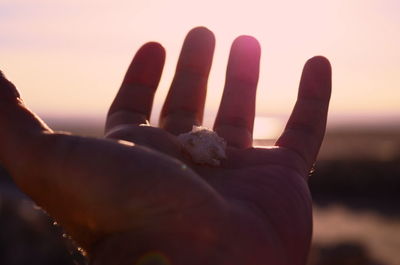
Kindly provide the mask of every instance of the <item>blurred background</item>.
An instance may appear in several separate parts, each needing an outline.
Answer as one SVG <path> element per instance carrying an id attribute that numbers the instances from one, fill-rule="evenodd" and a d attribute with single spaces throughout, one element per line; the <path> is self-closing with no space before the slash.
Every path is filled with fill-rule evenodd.
<path id="1" fill-rule="evenodd" d="M 261 70 L 257 98 L 257 116 L 254 132 L 256 145 L 272 145 L 282 130 L 294 104 L 302 67 L 306 60 L 315 55 L 324 55 L 331 61 L 333 72 L 333 88 L 327 134 L 310 185 L 315 204 L 313 246 L 308 265 L 347 264 L 400 265 L 400 131 L 400 0 L 330 0 L 324 1 L 214 0 L 145 0 L 86 1 L 70 0 L 0 0 L 0 68 L 18 87 L 27 105 L 55 129 L 91 136 L 101 136 L 105 115 L 134 53 L 145 42 L 158 41 L 167 49 L 167 58 L 161 82 L 155 100 L 151 123 L 156 126 L 161 107 L 172 79 L 182 42 L 186 34 L 191 28 L 201 25 L 210 28 L 216 35 L 216 49 L 209 82 L 204 125 L 211 127 L 222 93 L 225 69 L 231 43 L 239 35 L 252 35 L 258 39 L 262 47 Z M 85 261 L 59 227 L 16 188 L 5 171 L 0 169 L 0 264 L 7 265 L 31 264 L 84 264 Z"/>

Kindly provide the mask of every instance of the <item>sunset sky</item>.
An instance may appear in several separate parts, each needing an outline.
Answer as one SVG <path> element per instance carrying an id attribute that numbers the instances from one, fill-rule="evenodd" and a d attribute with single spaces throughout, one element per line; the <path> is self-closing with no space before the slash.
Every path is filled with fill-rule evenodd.
<path id="1" fill-rule="evenodd" d="M 207 119 L 211 119 L 218 106 L 224 82 L 224 75 L 230 44 L 235 37 L 243 34 L 256 36 L 262 47 L 261 71 L 257 97 L 257 115 L 262 116 L 287 118 L 294 103 L 302 67 L 307 59 L 315 55 L 324 55 L 331 61 L 333 72 L 333 91 L 330 115 L 332 121 L 356 122 L 362 120 L 373 122 L 388 118 L 400 119 L 400 0 L 279 1 L 259 0 L 204 0 L 200 1 L 180 0 L 83 1 L 73 0 L 0 0 L 0 69 L 16 84 L 28 105 L 40 115 L 66 117 L 104 117 L 129 63 L 136 50 L 146 41 L 158 41 L 167 49 L 167 60 L 161 83 L 156 96 L 154 114 L 156 118 L 172 78 L 181 45 L 185 35 L 192 27 L 204 25 L 215 33 L 217 43 L 209 84 L 207 107 Z"/>

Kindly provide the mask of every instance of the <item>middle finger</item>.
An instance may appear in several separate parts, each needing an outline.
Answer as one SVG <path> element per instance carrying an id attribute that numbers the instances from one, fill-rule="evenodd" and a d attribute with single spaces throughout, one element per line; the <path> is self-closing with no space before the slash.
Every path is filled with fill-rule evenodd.
<path id="1" fill-rule="evenodd" d="M 206 93 L 208 77 L 211 66 L 215 43 L 215 39 L 213 33 L 204 27 L 199 27 L 190 31 L 185 39 L 178 62 L 175 75 L 161 113 L 160 122 L 160 126 L 169 132 L 177 135 L 191 130 L 193 125 L 200 125 L 202 122 Z"/>

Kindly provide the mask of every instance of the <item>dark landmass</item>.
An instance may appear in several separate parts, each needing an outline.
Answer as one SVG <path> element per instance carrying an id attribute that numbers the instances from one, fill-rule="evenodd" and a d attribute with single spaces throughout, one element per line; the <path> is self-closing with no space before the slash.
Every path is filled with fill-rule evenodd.
<path id="1" fill-rule="evenodd" d="M 347 161 L 340 160 L 320 161 L 316 167 L 316 171 L 311 175 L 309 183 L 314 202 L 321 206 L 336 203 L 343 204 L 354 209 L 369 209 L 377 211 L 382 214 L 400 216 L 400 158 L 388 161 Z"/>

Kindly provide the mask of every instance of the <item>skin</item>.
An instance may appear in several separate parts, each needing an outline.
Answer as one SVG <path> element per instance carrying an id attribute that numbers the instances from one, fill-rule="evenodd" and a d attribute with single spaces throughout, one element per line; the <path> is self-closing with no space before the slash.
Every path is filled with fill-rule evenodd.
<path id="1" fill-rule="evenodd" d="M 176 265 L 199 264 L 276 264 L 295 265 L 305 264 L 309 250 L 312 232 L 312 210 L 310 193 L 307 184 L 307 178 L 315 160 L 324 135 L 331 88 L 331 69 L 328 60 L 323 57 L 314 57 L 306 62 L 301 78 L 297 102 L 284 131 L 273 147 L 259 148 L 252 147 L 252 134 L 255 111 L 255 97 L 259 71 L 260 47 L 257 41 L 249 36 L 240 36 L 233 42 L 227 67 L 225 88 L 213 129 L 228 142 L 227 159 L 218 167 L 193 164 L 190 158 L 181 151 L 175 136 L 190 130 L 193 124 L 200 125 L 202 120 L 208 75 L 210 70 L 215 42 L 212 32 L 202 27 L 191 30 L 185 39 L 172 84 L 162 110 L 159 127 L 139 126 L 149 120 L 153 99 L 162 71 L 166 53 L 159 43 L 146 43 L 136 54 L 108 113 L 104 139 L 86 138 L 53 131 L 25 106 L 14 85 L 2 75 L 0 81 L 0 162 L 10 173 L 20 188 L 61 224 L 72 238 L 86 250 L 91 264 L 172 264 Z"/>

